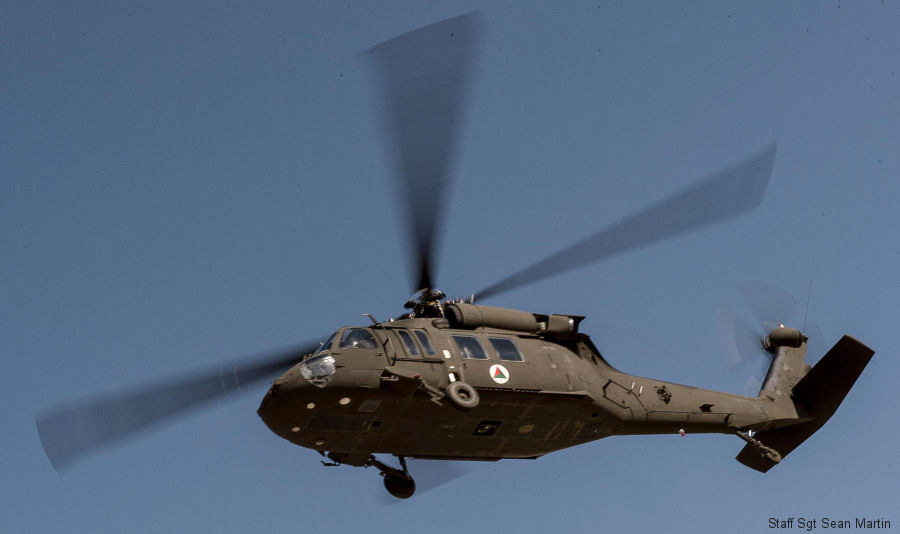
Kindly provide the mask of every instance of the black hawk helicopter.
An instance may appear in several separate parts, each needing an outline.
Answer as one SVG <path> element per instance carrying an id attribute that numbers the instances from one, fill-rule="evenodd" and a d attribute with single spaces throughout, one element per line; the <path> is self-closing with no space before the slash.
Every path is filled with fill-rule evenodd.
<path id="1" fill-rule="evenodd" d="M 409 214 L 409 241 L 417 294 L 405 304 L 410 313 L 388 321 L 340 328 L 322 343 L 309 343 L 253 358 L 247 362 L 67 407 L 37 416 L 37 428 L 47 457 L 60 470 L 82 455 L 247 384 L 279 374 L 259 405 L 258 414 L 272 431 L 292 443 L 318 451 L 333 465 L 377 467 L 390 494 L 407 499 L 416 489 L 405 458 L 464 460 L 534 459 L 553 451 L 610 436 L 667 433 L 732 433 L 746 442 L 736 460 L 765 473 L 822 426 L 836 410 L 875 352 L 850 336 L 843 336 L 812 369 L 804 362 L 808 338 L 797 329 L 779 325 L 761 339 L 773 360 L 757 397 L 740 396 L 630 375 L 613 368 L 579 327 L 582 316 L 537 313 L 479 305 L 474 302 L 612 255 L 745 213 L 761 203 L 774 165 L 774 146 L 483 289 L 465 301 L 448 299 L 435 285 L 433 263 L 441 194 L 449 179 L 454 142 L 481 23 L 480 14 L 473 13 L 436 23 L 377 45 L 361 55 L 374 72 L 386 103 L 403 207 Z M 399 468 L 382 463 L 374 454 L 390 454 L 399 458 Z"/>

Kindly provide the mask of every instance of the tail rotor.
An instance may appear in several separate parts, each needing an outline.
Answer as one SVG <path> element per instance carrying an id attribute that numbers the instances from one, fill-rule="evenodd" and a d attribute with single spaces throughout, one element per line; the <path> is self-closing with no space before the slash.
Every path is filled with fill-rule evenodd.
<path id="1" fill-rule="evenodd" d="M 799 308 L 798 300 L 785 290 L 771 283 L 760 281 L 745 281 L 739 286 L 745 301 L 755 320 L 753 323 L 746 321 L 725 301 L 721 302 L 717 314 L 716 324 L 717 338 L 725 365 L 748 377 L 742 389 L 744 394 L 754 396 L 759 392 L 763 379 L 772 361 L 772 354 L 765 348 L 765 340 L 769 333 L 780 326 L 799 326 L 796 315 Z M 824 346 L 822 331 L 812 323 L 804 333 L 809 339 L 808 345 Z"/>

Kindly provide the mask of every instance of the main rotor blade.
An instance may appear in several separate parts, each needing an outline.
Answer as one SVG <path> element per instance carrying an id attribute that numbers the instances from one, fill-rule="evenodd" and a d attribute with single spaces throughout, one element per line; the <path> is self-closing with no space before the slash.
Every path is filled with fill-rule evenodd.
<path id="1" fill-rule="evenodd" d="M 476 294 L 476 299 L 482 299 L 594 262 L 694 229 L 731 218 L 757 207 L 761 202 L 772 173 L 776 148 L 773 144 L 747 160 L 711 176 L 694 186 L 686 189 L 632 216 L 574 244 L 517 273 L 489 286 Z"/>
<path id="2" fill-rule="evenodd" d="M 52 465 L 59 471 L 84 454 L 153 426 L 216 399 L 280 372 L 284 372 L 295 362 L 318 347 L 318 343 L 308 343 L 258 356 L 248 364 L 226 365 L 113 395 L 109 395 L 55 410 L 36 417 L 36 426 L 45 452 Z"/>
<path id="3" fill-rule="evenodd" d="M 475 50 L 480 36 L 481 13 L 475 12 L 439 22 L 386 41 L 366 51 L 363 55 L 374 74 L 384 107 L 385 129 L 394 146 L 393 154 L 398 187 L 405 200 L 405 209 L 409 213 L 410 253 L 416 284 L 412 291 L 433 287 L 435 270 L 434 255 L 437 243 L 436 226 L 440 220 L 441 196 L 449 181 L 453 165 L 455 141 L 462 119 Z"/>

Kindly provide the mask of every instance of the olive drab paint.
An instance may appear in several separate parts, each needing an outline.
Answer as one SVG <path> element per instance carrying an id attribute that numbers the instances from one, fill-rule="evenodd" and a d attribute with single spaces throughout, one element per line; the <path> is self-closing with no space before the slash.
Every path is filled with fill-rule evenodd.
<path id="1" fill-rule="evenodd" d="M 278 378 L 262 402 L 258 413 L 273 432 L 298 445 L 316 450 L 336 463 L 357 466 L 375 465 L 374 454 L 383 453 L 405 458 L 492 460 L 511 458 L 536 458 L 553 451 L 614 435 L 710 433 L 734 434 L 747 443 L 737 460 L 759 471 L 767 471 L 801 443 L 830 417 L 874 352 L 847 335 L 811 370 L 805 363 L 806 338 L 794 328 L 778 327 L 765 340 L 774 357 L 769 377 L 757 397 L 741 396 L 630 375 L 612 368 L 586 335 L 576 330 L 581 318 L 572 316 L 570 331 L 548 331 L 549 316 L 459 302 L 444 302 L 444 317 L 409 317 L 363 327 L 345 327 L 330 338 L 331 342 Z M 501 362 L 489 339 L 505 339 L 515 344 L 523 360 Z M 335 358 L 328 377 L 303 378 L 311 374 L 303 368 L 323 357 Z M 404 340 L 426 340 L 436 349 L 434 357 L 423 357 L 425 343 L 413 346 Z M 341 346 L 341 338 L 362 338 L 361 331 L 370 339 L 356 347 Z M 436 357 L 439 350 L 450 357 Z"/>

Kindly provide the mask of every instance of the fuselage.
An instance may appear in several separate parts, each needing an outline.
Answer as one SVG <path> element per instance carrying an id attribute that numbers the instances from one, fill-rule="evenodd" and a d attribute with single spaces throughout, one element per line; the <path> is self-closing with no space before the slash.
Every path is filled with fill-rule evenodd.
<path id="1" fill-rule="evenodd" d="M 452 327 L 446 319 L 410 318 L 367 326 L 340 328 L 321 348 L 277 379 L 262 402 L 258 413 L 273 432 L 296 444 L 323 452 L 344 463 L 361 464 L 373 453 L 425 458 L 497 460 L 503 458 L 534 458 L 555 450 L 617 434 L 700 432 L 729 433 L 739 429 L 757 429 L 769 425 L 778 414 L 768 413 L 762 400 L 627 375 L 609 365 L 585 334 L 553 335 L 486 326 Z M 480 400 L 474 409 L 462 411 L 439 393 L 455 380 L 467 383 L 475 389 Z"/>

